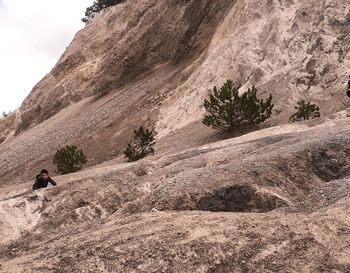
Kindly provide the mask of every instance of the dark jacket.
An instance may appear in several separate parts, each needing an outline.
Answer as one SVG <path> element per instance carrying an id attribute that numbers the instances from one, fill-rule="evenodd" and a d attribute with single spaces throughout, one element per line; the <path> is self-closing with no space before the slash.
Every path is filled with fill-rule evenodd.
<path id="1" fill-rule="evenodd" d="M 42 188 L 46 188 L 49 182 L 54 186 L 58 185 L 57 184 L 51 177 L 47 177 L 49 178 L 45 181 L 40 175 L 37 175 L 36 178 L 36 180 L 33 186 L 33 190 L 36 190 Z"/>

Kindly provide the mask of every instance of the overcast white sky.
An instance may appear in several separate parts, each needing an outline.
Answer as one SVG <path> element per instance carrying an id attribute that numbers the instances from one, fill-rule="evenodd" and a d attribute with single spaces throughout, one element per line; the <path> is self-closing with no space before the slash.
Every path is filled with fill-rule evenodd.
<path id="1" fill-rule="evenodd" d="M 36 83 L 47 73 L 51 70 L 73 38 L 76 32 L 85 26 L 80 20 L 84 15 L 85 9 L 92 4 L 93 0 L 63 0 L 59 1 L 45 0 L 0 0 L 0 112 L 17 109 Z"/>

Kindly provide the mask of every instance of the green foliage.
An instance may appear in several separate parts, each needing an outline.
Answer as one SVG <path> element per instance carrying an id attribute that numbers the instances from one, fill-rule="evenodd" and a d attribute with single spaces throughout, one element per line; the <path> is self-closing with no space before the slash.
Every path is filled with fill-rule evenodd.
<path id="1" fill-rule="evenodd" d="M 12 111 L 5 112 L 7 111 L 3 111 L 1 115 L 1 118 L 4 118 L 8 116 L 11 112 Z"/>
<path id="2" fill-rule="evenodd" d="M 103 9 L 110 6 L 116 5 L 124 1 L 125 0 L 95 0 L 92 5 L 86 8 L 85 15 L 85 17 L 81 19 L 83 23 L 88 23 Z"/>
<path id="3" fill-rule="evenodd" d="M 56 172 L 60 174 L 64 174 L 71 173 L 77 171 L 81 169 L 83 165 L 87 163 L 86 157 L 83 152 L 82 150 L 77 150 L 77 146 L 73 145 L 67 145 L 67 146 L 56 151 L 53 163 L 57 165 L 57 169 Z"/>
<path id="4" fill-rule="evenodd" d="M 262 99 L 258 99 L 256 95 L 257 90 L 254 86 L 244 93 L 241 96 L 238 91 L 240 86 L 235 87 L 231 80 L 228 80 L 219 90 L 214 86 L 212 94 L 210 94 L 209 99 L 205 99 L 204 104 L 207 113 L 205 115 L 203 121 L 204 124 L 215 129 L 220 129 L 229 132 L 242 125 L 258 124 L 264 121 L 270 117 L 273 106 L 272 101 L 272 96 L 270 95 L 265 101 Z"/>
<path id="5" fill-rule="evenodd" d="M 144 129 L 141 125 L 138 130 L 134 130 L 134 142 L 131 144 L 129 143 L 123 152 L 124 152 L 125 157 L 127 157 L 129 162 L 136 161 L 144 157 L 149 154 L 154 154 L 154 150 L 152 146 L 156 145 L 155 144 L 155 132 L 154 130 Z"/>
<path id="6" fill-rule="evenodd" d="M 298 111 L 292 115 L 289 119 L 291 122 L 295 122 L 304 120 L 313 119 L 319 117 L 320 117 L 320 109 L 316 104 L 312 104 L 309 102 L 306 103 L 304 100 L 301 100 L 297 102 L 298 106 L 293 107 Z"/>

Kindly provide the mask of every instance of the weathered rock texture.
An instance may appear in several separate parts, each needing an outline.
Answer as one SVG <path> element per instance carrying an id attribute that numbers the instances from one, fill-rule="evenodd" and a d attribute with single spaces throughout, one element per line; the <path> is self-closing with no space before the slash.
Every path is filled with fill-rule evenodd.
<path id="1" fill-rule="evenodd" d="M 348 0 L 303 1 L 251 0 L 146 0 L 128 0 L 102 12 L 77 35 L 53 69 L 36 85 L 15 116 L 0 122 L 1 136 L 5 141 L 0 144 L 0 273 L 63 272 L 172 272 L 176 273 L 283 272 L 350 272 L 350 196 L 350 128 L 347 108 L 350 104 L 344 95 L 350 64 L 349 45 L 350 19 Z M 229 78 L 242 85 L 242 90 L 255 83 L 261 96 L 273 95 L 275 106 L 273 116 L 264 126 L 276 126 L 227 140 L 217 141 L 222 136 L 201 124 L 203 110 L 201 105 L 209 89 Z M 53 173 L 52 159 L 56 150 L 67 144 L 76 144 L 87 154 L 88 164 L 83 171 L 55 178 L 60 186 L 33 192 L 29 190 L 37 171 L 45 167 Z M 156 126 L 158 133 L 155 155 L 135 163 L 126 163 L 121 154 L 134 129 L 141 125 Z M 313 122 L 285 125 L 298 99 L 310 100 L 320 105 L 322 118 Z"/>
<path id="2" fill-rule="evenodd" d="M 28 184 L 6 188 L 0 196 L 0 231 L 3 235 L 0 240 L 0 272 L 8 273 L 27 272 L 180 272 L 223 272 L 272 272 L 350 272 L 350 220 L 349 216 L 350 210 L 350 128 L 348 119 L 331 121 L 313 128 L 293 125 L 270 128 L 233 139 L 217 142 L 168 155 L 150 157 L 135 163 L 116 164 L 111 162 L 85 171 L 55 178 L 60 186 L 32 192 L 25 192 Z"/>
<path id="3" fill-rule="evenodd" d="M 204 1 L 154 1 L 129 0 L 101 12 L 95 20 L 78 33 L 56 65 L 35 87 L 23 103 L 16 117 L 15 128 L 17 135 L 13 144 L 0 146 L 1 155 L 7 160 L 0 164 L 0 173 L 9 179 L 21 168 L 24 178 L 34 174 L 39 162 L 50 167 L 54 151 L 63 145 L 74 142 L 89 150 L 90 165 L 102 162 L 120 153 L 130 135 L 130 131 L 141 124 L 156 125 L 159 139 L 201 120 L 203 113 L 202 103 L 208 92 L 215 85 L 221 85 L 228 77 L 243 85 L 242 90 L 253 84 L 257 85 L 261 96 L 273 94 L 275 106 L 273 116 L 269 123 L 273 125 L 286 123 L 297 101 L 302 98 L 319 104 L 323 115 L 336 112 L 350 105 L 344 97 L 349 64 L 349 11 L 346 0 L 321 1 Z M 39 143 L 47 152 L 37 148 Z M 198 126 L 198 132 L 207 130 Z M 58 113 L 61 109 L 66 113 Z"/>
<path id="4" fill-rule="evenodd" d="M 180 87 L 169 90 L 173 97 L 166 96 L 166 100 L 170 100 L 161 110 L 162 115 L 159 119 L 159 127 L 166 132 L 173 129 L 178 129 L 191 122 L 197 120 L 202 112 L 198 107 L 206 95 L 206 91 L 214 85 L 219 85 L 228 78 L 247 86 L 253 84 L 259 85 L 261 93 L 273 93 L 279 107 L 295 104 L 298 99 L 308 97 L 325 106 L 324 102 L 334 101 L 332 109 L 324 109 L 325 113 L 333 112 L 342 107 L 340 98 L 349 70 L 349 51 L 350 15 L 346 0 L 310 1 L 251 1 L 247 0 L 235 1 L 154 1 L 129 0 L 102 13 L 90 24 L 78 34 L 51 72 L 36 86 L 21 106 L 17 124 L 18 132 L 34 123 L 43 121 L 73 102 L 96 93 L 117 92 L 119 87 L 138 80 L 145 75 L 151 75 L 163 67 L 184 63 L 182 70 L 190 69 L 191 73 L 178 81 Z"/>
<path id="5" fill-rule="evenodd" d="M 132 0 L 110 8 L 101 14 L 81 31 L 77 35 L 51 72 L 36 86 L 26 100 L 22 104 L 17 126 L 18 132 L 26 128 L 31 124 L 45 120 L 65 107 L 70 103 L 95 94 L 103 94 L 110 91 L 118 92 L 118 87 L 134 82 L 147 75 L 151 75 L 167 66 L 175 69 L 178 64 L 185 63 L 189 66 L 206 48 L 215 32 L 216 28 L 228 12 L 235 1 L 226 0 L 222 1 L 158 1 Z"/>
<path id="6" fill-rule="evenodd" d="M 0 152 L 5 159 L 0 166 L 0 173 L 8 179 L 21 169 L 25 177 L 32 175 L 40 162 L 51 167 L 52 156 L 55 150 L 65 144 L 77 143 L 88 150 L 91 165 L 102 162 L 118 154 L 130 136 L 130 131 L 141 124 L 156 125 L 159 139 L 201 120 L 203 113 L 202 103 L 209 89 L 216 85 L 220 85 L 229 78 L 243 85 L 242 90 L 253 84 L 257 85 L 261 96 L 273 94 L 275 106 L 274 115 L 269 124 L 275 125 L 287 122 L 297 100 L 302 98 L 319 104 L 323 115 L 336 112 L 346 107 L 348 103 L 343 96 L 349 65 L 349 16 L 346 0 L 320 1 L 204 1 L 155 1 L 129 0 L 101 12 L 95 20 L 78 33 L 56 65 L 35 87 L 23 103 L 16 117 L 15 128 L 18 137 L 13 139 L 13 144 L 0 146 Z M 61 109 L 66 113 L 58 113 Z"/>
<path id="7" fill-rule="evenodd" d="M 13 134 L 14 130 L 16 114 L 16 112 L 12 112 L 14 113 L 9 113 L 7 116 L 0 119 L 0 143 L 4 142 L 5 140 Z"/>

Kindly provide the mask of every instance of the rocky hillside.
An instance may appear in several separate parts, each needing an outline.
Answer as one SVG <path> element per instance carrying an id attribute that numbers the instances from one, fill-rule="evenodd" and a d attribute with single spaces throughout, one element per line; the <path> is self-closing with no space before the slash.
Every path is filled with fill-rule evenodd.
<path id="1" fill-rule="evenodd" d="M 206 49 L 219 24 L 233 5 L 233 1 L 159 1 L 131 0 L 110 8 L 101 14 L 81 31 L 77 35 L 51 72 L 35 86 L 32 92 L 22 104 L 17 126 L 17 131 L 19 132 L 34 123 L 40 122 L 50 117 L 71 103 L 95 94 L 100 95 L 109 92 L 120 92 L 120 87 L 136 82 L 147 76 L 153 75 L 156 81 L 156 72 L 167 68 L 174 70 L 181 64 L 187 63 L 181 69 L 187 69 Z M 180 77 L 186 77 L 187 73 Z M 155 95 L 158 90 L 154 90 Z"/>
<path id="2" fill-rule="evenodd" d="M 35 87 L 19 109 L 14 126 L 16 134 L 6 145 L 0 145 L 0 152 L 5 160 L 0 163 L 0 175 L 7 181 L 15 179 L 20 169 L 21 179 L 28 179 L 43 165 L 52 167 L 52 154 L 64 144 L 78 144 L 88 152 L 90 166 L 103 162 L 118 155 L 130 136 L 130 130 L 141 124 L 156 125 L 159 140 L 189 127 L 197 127 L 197 134 L 206 135 L 207 130 L 199 125 L 203 112 L 201 105 L 208 92 L 215 85 L 221 85 L 228 77 L 243 85 L 242 91 L 253 84 L 257 85 L 261 96 L 274 95 L 275 110 L 269 124 L 274 125 L 286 123 L 297 100 L 304 98 L 319 103 L 323 116 L 346 108 L 349 104 L 344 97 L 349 64 L 349 15 L 346 0 L 310 1 L 204 1 L 191 0 L 184 1 L 129 0 L 103 11 L 92 22 L 78 33 L 56 65 Z"/>
<path id="3" fill-rule="evenodd" d="M 0 143 L 4 142 L 7 138 L 8 138 L 14 133 L 14 129 L 16 114 L 16 112 L 12 113 L 10 113 L 6 116 L 0 119 Z"/>
<path id="4" fill-rule="evenodd" d="M 33 192 L 26 192 L 30 184 L 25 184 L 7 187 L 0 195 L 0 272 L 8 273 L 67 272 L 135 272 L 139 273 L 160 272 L 188 273 L 197 272 L 209 273 L 250 272 L 254 273 L 293 272 L 350 272 L 350 205 L 350 133 L 349 118 L 333 120 L 309 129 L 307 124 L 275 127 L 252 133 L 236 138 L 217 142 L 165 156 L 153 156 L 134 163 L 119 164 L 115 162 L 73 174 L 55 177 L 59 186 Z"/>
<path id="5" fill-rule="evenodd" d="M 0 123 L 0 195 L 0 273 L 118 272 L 137 273 L 161 272 L 178 273 L 280 272 L 350 273 L 350 125 L 349 114 L 350 101 L 344 95 L 350 67 L 350 7 L 347 0 L 302 1 L 258 0 L 127 0 L 121 4 L 104 10 L 76 36 L 56 65 L 33 89 L 18 111 Z M 247 134 L 237 131 L 228 139 L 201 123 L 203 113 L 202 102 L 214 85 L 220 85 L 229 77 L 244 88 L 256 85 L 262 98 L 272 93 L 275 106 L 272 118 L 257 131 Z M 55 177 L 58 186 L 32 192 L 31 187 L 36 173 L 45 166 L 54 175 L 53 156 L 56 150 L 67 144 L 77 144 L 88 157 L 88 165 L 81 172 Z M 140 125 L 155 126 L 158 133 L 155 155 L 127 164 L 121 152 L 130 139 L 132 130 Z M 312 121 L 293 124 L 286 124 L 298 99 L 310 100 L 320 105 L 322 117 Z"/>

